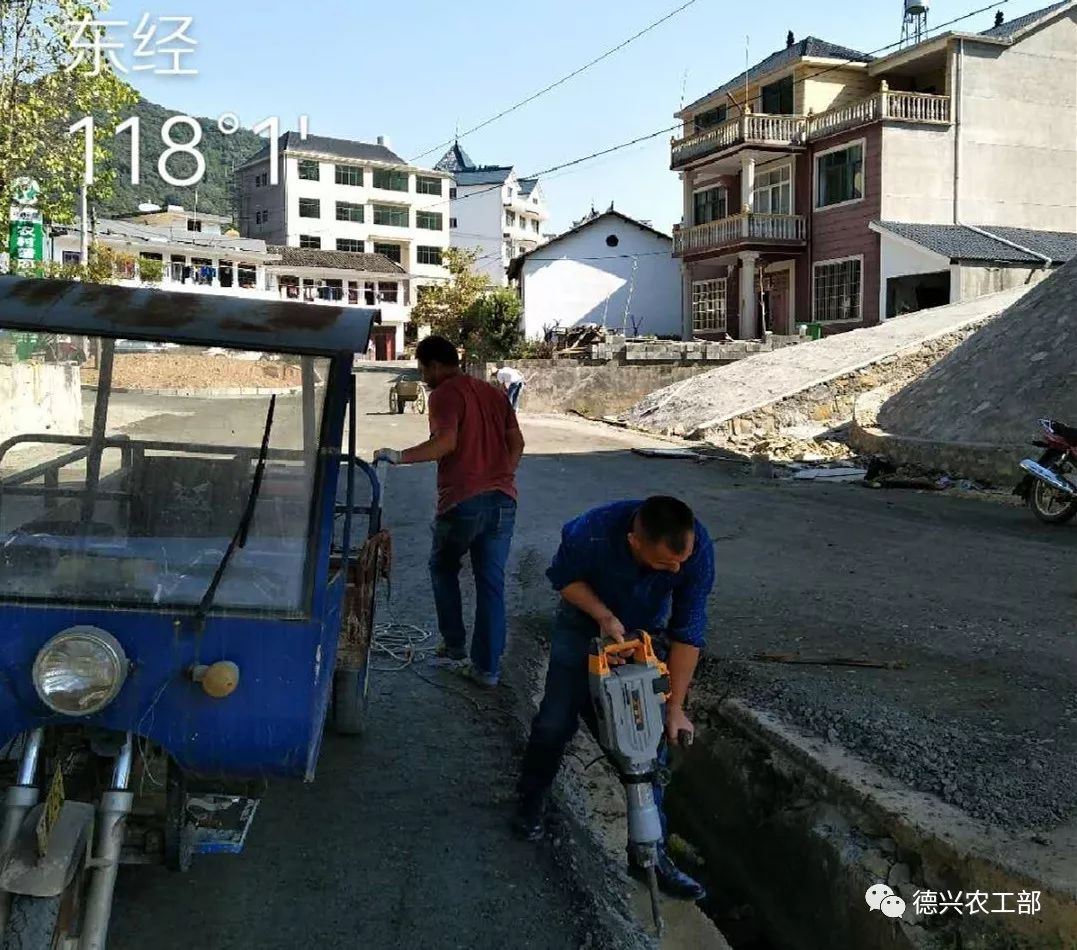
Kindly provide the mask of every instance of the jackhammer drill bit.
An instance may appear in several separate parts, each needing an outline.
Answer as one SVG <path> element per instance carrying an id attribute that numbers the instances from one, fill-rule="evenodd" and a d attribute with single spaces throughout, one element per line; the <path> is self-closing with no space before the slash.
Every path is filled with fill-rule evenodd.
<path id="1" fill-rule="evenodd" d="M 651 864 L 647 870 L 647 879 L 650 896 L 652 914 L 657 938 L 662 938 L 664 928 L 664 923 L 661 914 L 658 886 L 655 865 Z"/>

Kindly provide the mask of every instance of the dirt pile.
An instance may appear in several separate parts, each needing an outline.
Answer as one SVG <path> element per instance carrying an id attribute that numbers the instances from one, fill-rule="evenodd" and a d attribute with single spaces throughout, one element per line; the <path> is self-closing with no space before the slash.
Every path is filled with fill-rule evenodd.
<path id="1" fill-rule="evenodd" d="M 277 389 L 301 385 L 301 373 L 300 368 L 277 361 L 244 361 L 206 355 L 168 354 L 116 354 L 113 372 L 113 387 L 136 390 L 178 389 L 183 390 L 205 390 L 227 388 L 268 388 Z M 82 367 L 83 384 L 95 386 L 98 380 L 97 369 Z"/>
<path id="2" fill-rule="evenodd" d="M 895 435 L 939 442 L 970 442 L 1009 446 L 1024 443 L 1036 430 L 1036 419 L 1050 417 L 1077 425 L 1077 369 L 1073 360 L 1077 347 L 1077 259 L 1061 268 L 921 376 L 886 400 L 877 414 L 879 428 Z"/>

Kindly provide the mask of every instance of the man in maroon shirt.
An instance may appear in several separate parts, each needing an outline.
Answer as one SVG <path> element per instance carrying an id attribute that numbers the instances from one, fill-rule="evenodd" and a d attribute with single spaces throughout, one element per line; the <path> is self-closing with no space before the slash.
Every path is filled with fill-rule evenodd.
<path id="1" fill-rule="evenodd" d="M 430 565 L 432 584 L 442 642 L 435 652 L 439 661 L 456 665 L 468 657 L 458 574 L 463 556 L 469 553 L 476 585 L 476 613 L 468 673 L 478 684 L 491 687 L 497 685 L 506 636 L 504 577 L 515 522 L 516 498 L 515 474 L 525 445 L 514 412 L 502 390 L 461 373 L 457 348 L 443 337 L 431 336 L 418 343 L 417 357 L 424 384 L 432 391 L 429 400 L 430 439 L 406 450 L 379 449 L 373 458 L 396 464 L 438 462 L 437 486 L 438 500 Z"/>

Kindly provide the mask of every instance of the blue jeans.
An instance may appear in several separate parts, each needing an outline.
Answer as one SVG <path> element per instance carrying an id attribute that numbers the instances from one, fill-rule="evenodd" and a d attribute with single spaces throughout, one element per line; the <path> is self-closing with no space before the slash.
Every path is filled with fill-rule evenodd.
<path id="1" fill-rule="evenodd" d="M 566 747 L 576 733 L 581 716 L 593 736 L 597 736 L 597 722 L 588 679 L 588 658 L 591 641 L 598 635 L 597 624 L 573 608 L 563 604 L 559 608 L 553 630 L 550 659 L 543 698 L 532 726 L 527 748 L 524 755 L 518 789 L 521 796 L 528 797 L 545 794 L 557 775 Z M 655 800 L 662 818 L 663 838 L 666 828 L 662 787 L 656 780 L 653 784 Z M 655 652 L 664 660 L 669 649 L 663 638 L 653 635 Z M 658 750 L 658 765 L 665 766 L 668 759 L 667 743 L 663 737 Z"/>
<path id="2" fill-rule="evenodd" d="M 459 577 L 462 558 L 469 553 L 476 587 L 476 613 L 470 655 L 475 667 L 483 673 L 497 675 L 506 640 L 506 616 L 504 586 L 505 573 L 515 522 L 516 502 L 507 495 L 495 491 L 469 498 L 436 518 L 433 530 L 433 545 L 429 564 L 440 632 L 444 641 L 450 648 L 462 650 L 466 647 L 466 631 L 463 617 Z"/>
<path id="3" fill-rule="evenodd" d="M 519 401 L 523 386 L 522 382 L 510 384 L 507 393 L 508 399 L 514 411 L 518 408 Z"/>

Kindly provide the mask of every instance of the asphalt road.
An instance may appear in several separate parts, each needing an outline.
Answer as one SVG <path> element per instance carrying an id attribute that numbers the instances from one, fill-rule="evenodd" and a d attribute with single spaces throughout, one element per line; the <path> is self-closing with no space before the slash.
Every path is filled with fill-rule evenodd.
<path id="1" fill-rule="evenodd" d="M 758 481 L 736 466 L 642 459 L 628 452 L 636 437 L 571 420 L 524 419 L 528 448 L 520 475 L 521 502 L 513 560 L 513 637 L 545 623 L 554 601 L 542 577 L 564 520 L 604 500 L 666 492 L 685 497 L 711 529 L 719 555 L 702 693 L 731 690 L 842 742 L 909 781 L 1001 824 L 1052 824 L 1077 813 L 1077 690 L 1077 645 L 1072 636 L 1075 600 L 1072 547 L 1077 527 L 1047 530 L 1022 509 L 940 495 L 874 492 L 859 487 Z M 155 869 L 125 870 L 121 876 L 111 946 L 116 950 L 190 947 L 576 947 L 590 926 L 567 875 L 550 851 L 513 842 L 506 830 L 515 758 L 505 695 L 457 695 L 405 671 L 376 678 L 372 735 L 358 743 L 328 738 L 314 786 L 273 786 L 242 857 L 202 859 L 186 878 Z M 434 474 L 427 468 L 391 472 L 387 518 L 395 541 L 394 617 L 431 628 L 433 611 L 425 569 Z M 191 426 L 192 419 L 260 432 L 259 403 L 187 400 L 179 416 L 173 403 L 127 404 L 132 431 Z M 427 420 L 409 412 L 402 416 L 363 414 L 361 452 L 385 444 L 399 448 L 423 438 Z M 787 651 L 814 657 L 848 656 L 901 661 L 904 669 L 880 670 L 758 664 L 752 654 Z M 381 414 L 389 375 L 363 373 L 361 404 Z M 508 663 L 525 653 L 510 644 Z"/>

